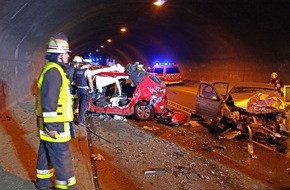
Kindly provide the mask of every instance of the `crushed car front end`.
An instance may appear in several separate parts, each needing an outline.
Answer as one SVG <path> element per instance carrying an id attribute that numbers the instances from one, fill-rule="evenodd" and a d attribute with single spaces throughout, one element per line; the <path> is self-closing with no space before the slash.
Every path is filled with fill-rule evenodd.
<path id="1" fill-rule="evenodd" d="M 197 110 L 201 112 L 201 115 L 205 115 L 212 119 L 212 121 L 209 127 L 209 131 L 215 133 L 219 133 L 219 138 L 233 139 L 235 137 L 243 135 L 248 137 L 250 142 L 254 140 L 258 142 L 274 148 L 281 152 L 285 152 L 287 147 L 283 141 L 289 137 L 290 133 L 288 124 L 287 111 L 288 109 L 282 96 L 278 93 L 276 89 L 269 85 L 264 83 L 240 83 L 233 86 L 226 96 L 222 96 L 217 89 L 214 84 L 208 83 L 203 83 L 200 87 L 197 99 Z M 212 95 L 206 97 L 203 95 L 205 90 L 214 94 L 212 99 Z M 217 105 L 214 111 L 207 105 Z"/>

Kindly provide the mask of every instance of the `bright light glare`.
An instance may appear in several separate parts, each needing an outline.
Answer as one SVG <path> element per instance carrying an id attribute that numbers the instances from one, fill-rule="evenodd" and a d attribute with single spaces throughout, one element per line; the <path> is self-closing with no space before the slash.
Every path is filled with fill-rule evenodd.
<path id="1" fill-rule="evenodd" d="M 120 28 L 121 33 L 122 32 L 126 32 L 127 31 L 126 27 L 121 27 L 123 28 Z"/>
<path id="2" fill-rule="evenodd" d="M 161 6 L 167 1 L 165 0 L 156 0 L 153 4 L 157 6 Z"/>

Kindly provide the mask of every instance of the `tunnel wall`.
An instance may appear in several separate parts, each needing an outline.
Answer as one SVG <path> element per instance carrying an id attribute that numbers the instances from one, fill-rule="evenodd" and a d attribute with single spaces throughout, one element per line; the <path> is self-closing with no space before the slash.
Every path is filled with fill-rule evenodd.
<path id="1" fill-rule="evenodd" d="M 36 82 L 38 76 L 45 62 L 44 55 L 49 38 L 54 34 L 61 31 L 64 27 L 68 20 L 72 18 L 75 13 L 73 7 L 78 8 L 78 6 L 70 6 L 78 1 L 69 1 L 71 4 L 68 5 L 68 0 L 59 1 L 56 3 L 45 0 L 41 1 L 27 0 L 20 0 L 18 1 L 7 1 L 1 4 L 0 17 L 0 73 L 0 93 L 1 97 L 0 104 L 0 113 L 2 113 L 9 107 L 16 103 L 24 100 L 28 96 L 35 94 Z"/>
<path id="2" fill-rule="evenodd" d="M 69 37 L 78 38 L 86 32 L 81 30 L 91 29 L 74 26 L 75 22 L 85 10 L 96 5 L 98 3 L 105 3 L 105 1 L 87 1 L 69 0 L 55 1 L 41 0 L 43 1 L 29 0 L 20 0 L 18 1 L 6 1 L 1 5 L 0 16 L 0 97 L 0 114 L 7 108 L 18 102 L 24 101 L 26 97 L 35 94 L 37 78 L 45 62 L 44 57 L 46 46 L 50 37 L 55 33 L 62 32 L 68 34 L 69 40 L 75 40 Z M 270 73 L 274 71 L 279 73 L 282 79 L 286 84 L 290 84 L 290 78 L 287 73 L 290 73 L 288 60 L 278 59 L 262 59 L 254 57 L 234 56 L 229 58 L 216 56 L 213 58 L 207 58 L 207 54 L 202 54 L 203 59 L 197 60 L 187 60 L 186 57 L 182 60 L 175 60 L 180 65 L 184 79 L 189 80 L 217 80 L 240 81 L 258 81 L 263 82 L 268 80 Z M 218 48 L 225 38 L 221 38 L 219 42 L 213 49 Z M 219 54 L 228 54 L 221 49 L 216 49 Z M 131 58 L 130 53 L 124 52 L 124 57 Z M 212 30 L 213 26 L 210 31 L 214 34 L 217 32 Z M 141 39 L 148 42 L 139 35 L 139 40 Z M 127 63 L 133 61 L 127 59 Z M 210 40 L 209 47 L 213 41 Z M 74 29 L 79 31 L 74 33 Z M 150 43 L 150 47 L 155 45 Z M 142 52 L 141 48 L 137 52 Z M 107 17 L 112 15 L 103 15 Z M 188 54 L 192 53 L 191 49 Z M 95 18 L 88 17 L 93 20 Z M 211 37 L 216 39 L 216 36 Z M 184 50 L 187 47 L 183 46 Z"/>
<path id="3" fill-rule="evenodd" d="M 223 81 L 236 82 L 268 82 L 271 72 L 277 72 L 282 80 L 284 84 L 290 84 L 290 79 L 289 75 L 290 71 L 290 64 L 288 60 L 279 60 L 281 61 L 273 60 L 268 60 L 253 58 L 246 58 L 236 57 L 238 58 L 222 59 L 216 59 L 206 60 L 198 62 L 193 62 L 191 61 L 179 63 L 184 80 L 193 80 L 200 81 L 198 80 L 208 81 L 219 80 Z"/>

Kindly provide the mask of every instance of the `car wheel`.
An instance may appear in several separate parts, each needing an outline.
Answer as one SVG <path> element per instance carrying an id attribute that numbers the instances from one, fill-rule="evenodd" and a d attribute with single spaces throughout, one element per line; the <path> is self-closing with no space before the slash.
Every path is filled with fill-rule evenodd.
<path id="1" fill-rule="evenodd" d="M 135 108 L 135 115 L 137 118 L 137 119 L 145 121 L 146 120 L 151 120 L 153 118 L 154 114 L 153 108 L 152 106 L 147 104 L 148 103 L 138 103 Z"/>

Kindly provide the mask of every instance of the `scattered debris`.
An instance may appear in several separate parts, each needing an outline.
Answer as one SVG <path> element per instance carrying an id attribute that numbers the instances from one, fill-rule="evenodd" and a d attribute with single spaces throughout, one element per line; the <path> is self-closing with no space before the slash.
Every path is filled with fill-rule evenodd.
<path id="1" fill-rule="evenodd" d="M 257 157 L 254 153 L 253 143 L 249 142 L 248 145 L 248 152 L 251 157 L 251 158 L 256 159 L 257 159 Z"/>
<path id="2" fill-rule="evenodd" d="M 147 170 L 143 173 L 146 175 L 159 174 L 167 172 L 166 171 L 166 169 L 161 169 L 163 168 L 159 169 L 153 169 Z"/>
<path id="3" fill-rule="evenodd" d="M 199 126 L 199 122 L 195 120 L 192 120 L 184 124 L 187 125 L 191 125 L 189 126 L 194 127 Z"/>
<path id="4" fill-rule="evenodd" d="M 170 110 L 169 108 L 165 108 L 158 118 L 157 117 L 157 121 L 165 125 L 172 126 L 179 126 L 185 124 L 187 120 L 187 115 L 185 113 L 178 111 Z"/>
<path id="5" fill-rule="evenodd" d="M 150 130 L 150 131 L 154 130 L 158 130 L 161 128 L 157 126 L 152 125 L 154 126 L 148 127 L 150 126 L 143 126 L 143 129 Z"/>
<path id="6" fill-rule="evenodd" d="M 93 160 L 98 161 L 105 160 L 105 159 L 102 155 L 98 153 L 97 155 L 93 154 L 92 153 L 91 158 L 93 158 Z"/>
<path id="7" fill-rule="evenodd" d="M 214 146 L 216 146 L 216 148 L 223 149 L 225 150 L 227 148 L 225 146 L 218 144 Z"/>
<path id="8" fill-rule="evenodd" d="M 241 135 L 241 131 L 233 130 L 230 128 L 228 129 L 221 134 L 219 135 L 219 139 L 221 139 L 225 138 L 231 140 L 229 139 L 234 139 L 236 137 Z"/>
<path id="9" fill-rule="evenodd" d="M 114 118 L 113 116 L 114 120 L 116 120 L 127 121 L 127 120 L 125 116 L 115 115 L 114 114 Z"/>

